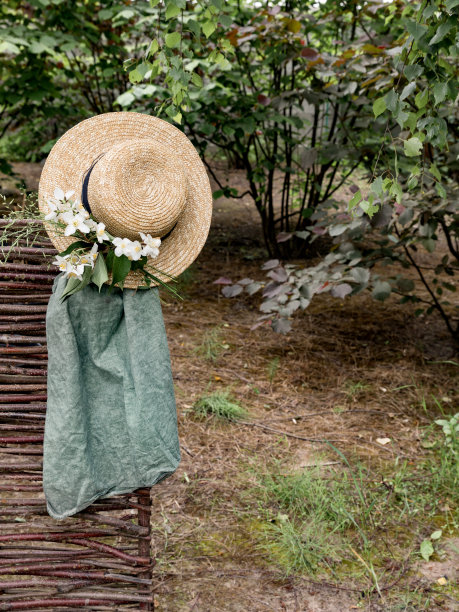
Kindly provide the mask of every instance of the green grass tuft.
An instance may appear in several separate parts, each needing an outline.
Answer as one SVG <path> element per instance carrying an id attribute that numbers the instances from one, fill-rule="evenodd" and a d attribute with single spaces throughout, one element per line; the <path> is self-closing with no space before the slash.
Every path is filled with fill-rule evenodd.
<path id="1" fill-rule="evenodd" d="M 193 404 L 193 409 L 196 414 L 201 417 L 212 416 L 222 420 L 235 421 L 247 418 L 249 412 L 232 398 L 229 389 L 215 391 L 202 397 Z"/>
<path id="2" fill-rule="evenodd" d="M 227 344 L 224 343 L 222 326 L 221 324 L 213 327 L 203 333 L 201 343 L 193 349 L 194 352 L 206 360 L 215 363 L 223 351 L 229 348 Z"/>

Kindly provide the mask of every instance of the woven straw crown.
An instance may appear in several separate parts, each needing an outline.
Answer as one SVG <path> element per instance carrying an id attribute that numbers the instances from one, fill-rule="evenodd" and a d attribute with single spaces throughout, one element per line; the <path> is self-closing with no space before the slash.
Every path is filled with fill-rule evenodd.
<path id="1" fill-rule="evenodd" d="M 212 193 L 205 167 L 192 143 L 180 130 L 163 120 L 143 114 L 130 112 L 113 112 L 99 115 L 83 121 L 66 132 L 54 145 L 44 165 L 39 184 L 39 208 L 46 215 L 49 211 L 48 200 L 53 198 L 54 190 L 59 186 L 64 192 L 75 191 L 74 197 L 82 198 L 83 190 L 86 185 L 87 201 L 95 218 L 106 225 L 107 230 L 114 236 L 136 240 L 140 240 L 139 231 L 162 239 L 158 255 L 145 268 L 166 283 L 170 280 L 167 274 L 176 277 L 192 264 L 205 244 L 210 226 L 212 211 Z M 58 252 L 68 247 L 77 238 L 58 235 L 52 225 L 47 224 L 46 229 Z M 135 288 L 144 282 L 141 272 L 130 272 L 124 284 L 125 288 Z M 153 280 L 152 285 L 160 284 Z"/>

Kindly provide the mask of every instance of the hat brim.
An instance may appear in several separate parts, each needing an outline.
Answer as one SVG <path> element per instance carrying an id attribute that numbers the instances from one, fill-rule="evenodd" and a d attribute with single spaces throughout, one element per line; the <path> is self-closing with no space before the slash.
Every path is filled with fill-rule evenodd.
<path id="1" fill-rule="evenodd" d="M 194 262 L 205 244 L 210 228 L 213 205 L 212 193 L 206 169 L 195 148 L 186 135 L 170 123 L 158 118 L 135 112 L 110 112 L 84 120 L 66 132 L 53 146 L 43 168 L 39 184 L 39 208 L 42 213 L 49 214 L 47 201 L 53 198 L 54 190 L 59 186 L 64 192 L 73 191 L 80 200 L 84 176 L 96 158 L 116 144 L 132 139 L 152 139 L 166 145 L 174 155 L 180 156 L 187 181 L 187 196 L 185 205 L 172 232 L 161 244 L 158 256 L 146 265 L 146 270 L 166 283 L 171 281 L 167 275 L 177 277 Z M 60 253 L 77 239 L 73 236 L 68 237 L 57 234 L 50 224 L 45 224 L 49 237 Z M 124 288 L 135 288 L 145 284 L 142 272 L 129 272 L 124 284 Z M 151 286 L 160 285 L 157 281 L 151 280 Z"/>

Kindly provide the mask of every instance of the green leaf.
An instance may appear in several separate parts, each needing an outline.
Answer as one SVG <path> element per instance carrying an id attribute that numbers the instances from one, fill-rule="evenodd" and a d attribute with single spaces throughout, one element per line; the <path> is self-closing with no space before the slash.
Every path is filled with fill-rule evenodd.
<path id="1" fill-rule="evenodd" d="M 404 127 L 406 122 L 409 118 L 409 113 L 405 111 L 401 108 L 400 107 L 398 111 L 395 115 L 395 118 L 397 122 L 400 126 L 402 128 Z"/>
<path id="2" fill-rule="evenodd" d="M 436 183 L 435 186 L 436 191 L 441 198 L 446 199 L 447 195 L 445 188 L 439 183 Z"/>
<path id="3" fill-rule="evenodd" d="M 385 97 L 381 97 L 374 101 L 373 106 L 373 111 L 376 119 L 379 115 L 380 115 L 385 111 L 387 107 L 386 104 Z"/>
<path id="4" fill-rule="evenodd" d="M 116 102 L 121 105 L 120 106 L 124 107 L 128 106 L 133 102 L 134 102 L 136 98 L 135 97 L 130 91 L 126 91 L 119 96 L 117 97 Z"/>
<path id="5" fill-rule="evenodd" d="M 117 284 L 122 288 L 123 288 L 124 281 L 131 269 L 131 261 L 124 254 L 119 257 L 115 256 L 113 260 L 112 276 L 112 287 Z"/>
<path id="6" fill-rule="evenodd" d="M 173 105 L 171 105 L 167 107 L 165 111 L 168 116 L 173 120 L 180 124 L 181 123 L 182 115 L 180 111 Z"/>
<path id="7" fill-rule="evenodd" d="M 219 20 L 222 25 L 226 28 L 232 27 L 231 26 L 233 22 L 233 18 L 231 16 L 227 15 L 220 15 Z M 227 41 L 228 43 L 230 42 L 228 41 Z"/>
<path id="8" fill-rule="evenodd" d="M 105 258 L 105 262 L 108 272 L 112 272 L 113 268 L 114 261 L 115 259 L 114 250 L 109 250 Z"/>
<path id="9" fill-rule="evenodd" d="M 393 112 L 396 110 L 397 105 L 399 101 L 399 97 L 397 93 L 396 93 L 394 89 L 391 89 L 385 96 L 385 98 L 387 109 Z"/>
<path id="10" fill-rule="evenodd" d="M 167 47 L 171 48 L 175 48 L 179 46 L 181 38 L 180 32 L 174 32 L 167 34 L 165 37 L 165 42 Z"/>
<path id="11" fill-rule="evenodd" d="M 371 203 L 367 200 L 362 200 L 359 204 L 360 208 L 371 218 L 374 214 L 378 212 L 379 208 L 378 206 Z"/>
<path id="12" fill-rule="evenodd" d="M 193 19 L 191 19 L 187 22 L 185 27 L 191 31 L 195 36 L 197 38 L 199 38 L 201 30 L 201 27 L 199 23 Z"/>
<path id="13" fill-rule="evenodd" d="M 89 282 L 93 271 L 91 266 L 85 266 L 84 271 L 82 275 L 82 280 L 78 279 L 74 277 L 69 278 L 69 280 L 64 291 L 61 296 L 61 301 L 62 303 L 65 299 L 84 288 Z"/>
<path id="14" fill-rule="evenodd" d="M 427 238 L 422 240 L 421 241 L 421 242 L 426 250 L 430 253 L 434 253 L 436 246 L 436 240 L 432 238 Z"/>
<path id="15" fill-rule="evenodd" d="M 168 20 L 177 16 L 180 12 L 181 8 L 175 5 L 176 4 L 169 3 L 167 7 L 165 16 L 166 20 Z"/>
<path id="16" fill-rule="evenodd" d="M 202 26 L 202 30 L 207 39 L 216 29 L 216 24 L 212 21 L 206 21 Z"/>
<path id="17" fill-rule="evenodd" d="M 446 97 L 448 93 L 448 83 L 446 82 L 437 82 L 433 87 L 433 93 L 435 101 L 437 105 L 441 103 Z"/>
<path id="18" fill-rule="evenodd" d="M 371 185 L 371 189 L 375 194 L 381 198 L 382 198 L 384 194 L 384 190 L 382 176 L 380 175 L 375 179 Z"/>
<path id="19" fill-rule="evenodd" d="M 108 279 L 108 273 L 103 254 L 99 252 L 96 260 L 91 278 L 91 281 L 98 286 L 100 292 L 102 286 Z"/>
<path id="20" fill-rule="evenodd" d="M 155 39 L 153 39 L 150 44 L 145 57 L 148 58 L 155 55 L 159 48 L 159 44 L 157 40 Z"/>
<path id="21" fill-rule="evenodd" d="M 61 302 L 62 302 L 70 295 L 79 288 L 83 281 L 75 277 L 70 277 L 63 292 L 61 296 Z"/>
<path id="22" fill-rule="evenodd" d="M 203 84 L 202 79 L 198 73 L 193 72 L 191 76 L 191 80 L 194 85 L 199 88 L 202 88 Z"/>
<path id="23" fill-rule="evenodd" d="M 79 248 L 83 248 L 87 249 L 91 247 L 92 245 L 93 244 L 84 241 L 78 240 L 69 245 L 65 250 L 60 253 L 59 252 L 59 256 L 63 257 L 69 254 L 75 250 Z"/>
<path id="24" fill-rule="evenodd" d="M 417 64 L 413 64 L 415 65 L 409 65 L 405 67 L 404 72 L 405 75 L 408 81 L 411 81 L 418 78 L 423 73 L 424 69 L 423 67 Z"/>
<path id="25" fill-rule="evenodd" d="M 401 94 L 400 95 L 400 100 L 402 101 L 406 98 L 411 95 L 416 88 L 416 82 L 414 81 L 415 82 L 411 82 L 405 86 Z"/>
<path id="26" fill-rule="evenodd" d="M 103 9 L 98 12 L 98 15 L 99 19 L 103 20 L 107 20 L 112 18 L 114 13 L 114 9 L 110 8 L 106 8 L 108 9 Z"/>
<path id="27" fill-rule="evenodd" d="M 146 256 L 142 256 L 139 260 L 133 261 L 131 263 L 131 270 L 143 270 L 145 266 L 148 262 L 148 258 Z"/>
<path id="28" fill-rule="evenodd" d="M 440 538 L 442 534 L 442 530 L 437 530 L 433 532 L 430 537 L 431 537 L 432 540 L 436 540 Z"/>
<path id="29" fill-rule="evenodd" d="M 411 279 L 402 278 L 398 278 L 396 282 L 397 286 L 400 290 L 401 291 L 407 293 L 411 291 L 415 288 L 415 284 L 413 280 Z"/>
<path id="30" fill-rule="evenodd" d="M 438 168 L 435 164 L 431 164 L 430 168 L 429 169 L 430 173 L 439 181 L 441 181 L 441 174 Z"/>
<path id="31" fill-rule="evenodd" d="M 391 286 L 388 282 L 384 281 L 377 281 L 374 286 L 372 293 L 373 298 L 379 301 L 383 301 L 389 297 L 391 293 Z"/>
<path id="32" fill-rule="evenodd" d="M 421 24 L 414 21 L 407 21 L 405 22 L 405 26 L 410 35 L 413 36 L 414 40 L 419 41 L 422 37 L 428 30 L 427 26 Z"/>
<path id="33" fill-rule="evenodd" d="M 362 197 L 361 191 L 359 189 L 353 196 L 350 201 L 348 207 L 349 212 L 351 210 L 361 201 Z"/>
<path id="34" fill-rule="evenodd" d="M 141 63 L 133 70 L 129 72 L 129 78 L 130 82 L 135 83 L 133 84 L 138 83 L 142 81 L 145 75 L 148 71 L 150 67 L 149 66 L 149 65 L 145 63 Z"/>
<path id="35" fill-rule="evenodd" d="M 424 539 L 420 546 L 420 551 L 421 555 L 425 561 L 429 561 L 430 558 L 434 552 L 434 549 L 430 539 Z"/>
<path id="36" fill-rule="evenodd" d="M 449 20 L 439 25 L 441 26 L 439 26 L 436 30 L 436 32 L 432 39 L 429 41 L 429 45 L 437 44 L 438 43 L 443 40 L 446 35 L 448 34 L 451 29 L 453 25 L 453 23 Z"/>
<path id="37" fill-rule="evenodd" d="M 454 8 L 459 5 L 459 0 L 446 0 L 446 8 L 449 12 L 450 11 Z"/>
<path id="38" fill-rule="evenodd" d="M 407 157 L 414 157 L 420 155 L 422 148 L 422 144 L 418 137 L 412 137 L 404 142 L 404 152 Z"/>
<path id="39" fill-rule="evenodd" d="M 428 94 L 429 92 L 427 88 L 423 91 L 421 91 L 416 95 L 415 100 L 415 102 L 416 106 L 420 109 L 425 107 L 427 103 L 428 99 Z"/>
<path id="40" fill-rule="evenodd" d="M 391 195 L 395 198 L 398 203 L 402 203 L 401 202 L 403 195 L 403 191 L 400 184 L 396 181 L 393 181 L 393 182 L 389 190 L 390 195 Z"/>

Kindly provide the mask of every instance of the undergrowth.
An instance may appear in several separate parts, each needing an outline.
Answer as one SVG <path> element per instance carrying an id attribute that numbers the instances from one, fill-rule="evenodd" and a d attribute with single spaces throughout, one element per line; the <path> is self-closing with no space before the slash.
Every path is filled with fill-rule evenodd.
<path id="1" fill-rule="evenodd" d="M 247 418 L 249 413 L 246 408 L 242 406 L 233 398 L 229 389 L 225 389 L 215 391 L 200 398 L 193 404 L 193 412 L 200 417 L 205 417 L 210 416 L 229 421 L 234 421 Z"/>
<path id="2" fill-rule="evenodd" d="M 430 446 L 416 462 L 397 458 L 378 468 L 364 464 L 357 459 L 351 463 L 341 452 L 330 445 L 344 461 L 338 471 L 323 467 L 319 455 L 316 465 L 300 471 L 290 471 L 286 461 L 272 461 L 263 469 L 255 463 L 249 470 L 256 484 L 244 494 L 252 509 L 251 529 L 258 549 L 264 552 L 269 562 L 276 564 L 286 576 L 293 574 L 330 574 L 341 584 L 343 579 L 364 577 L 369 592 L 381 593 L 382 584 L 394 579 L 394 574 L 406 564 L 445 558 L 444 545 L 447 539 L 457 534 L 459 529 L 459 507 L 458 436 L 446 436 L 456 422 L 454 415 L 445 415 L 444 419 L 425 428 L 423 446 Z M 253 521 L 253 510 L 258 518 Z"/>

